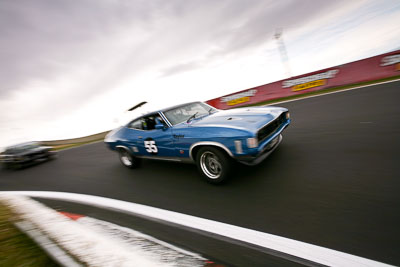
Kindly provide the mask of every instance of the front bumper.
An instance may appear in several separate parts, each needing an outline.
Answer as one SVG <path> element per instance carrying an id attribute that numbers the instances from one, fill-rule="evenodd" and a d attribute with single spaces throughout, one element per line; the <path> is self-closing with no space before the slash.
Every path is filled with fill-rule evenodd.
<path id="1" fill-rule="evenodd" d="M 260 163 L 268 157 L 278 146 L 281 142 L 283 138 L 281 134 L 280 134 L 274 138 L 269 144 L 264 147 L 264 149 L 255 156 L 242 156 L 237 158 L 238 161 L 246 165 L 250 165 L 251 166 L 256 165 Z"/>
<path id="2" fill-rule="evenodd" d="M 17 157 L 6 157 L 1 159 L 0 162 L 6 164 L 24 164 L 32 162 L 38 162 L 43 161 L 56 156 L 57 154 L 58 153 L 54 151 L 50 151 L 46 153 L 29 154 Z"/>
<path id="3" fill-rule="evenodd" d="M 282 136 L 282 132 L 288 127 L 292 120 L 288 119 L 285 123 L 280 126 L 274 134 L 262 142 L 258 148 L 256 153 L 254 153 L 246 155 L 236 157 L 236 160 L 246 165 L 256 165 L 260 163 L 272 153 L 277 147 L 281 142 L 283 138 Z"/>

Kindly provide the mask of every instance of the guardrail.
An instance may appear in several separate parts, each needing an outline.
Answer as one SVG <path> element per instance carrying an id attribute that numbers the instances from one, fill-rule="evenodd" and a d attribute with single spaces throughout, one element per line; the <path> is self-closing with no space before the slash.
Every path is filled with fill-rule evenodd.
<path id="1" fill-rule="evenodd" d="M 212 99 L 207 101 L 207 103 L 219 109 L 227 109 L 254 104 L 276 99 L 289 97 L 331 88 L 360 83 L 398 76 L 400 75 L 400 49 L 392 52 L 357 61 L 325 69 L 279 81 L 240 91 L 235 93 Z"/>

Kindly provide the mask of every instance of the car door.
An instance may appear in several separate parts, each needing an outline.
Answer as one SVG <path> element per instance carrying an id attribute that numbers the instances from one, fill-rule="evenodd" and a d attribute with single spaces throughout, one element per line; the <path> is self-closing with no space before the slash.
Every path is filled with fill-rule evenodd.
<path id="1" fill-rule="evenodd" d="M 147 131 L 143 131 L 138 137 L 138 148 L 142 155 L 150 157 L 164 157 L 166 158 L 171 157 L 175 157 L 175 151 L 172 137 L 172 133 L 171 128 L 167 128 L 163 129 L 155 129 Z"/>
<path id="2" fill-rule="evenodd" d="M 172 129 L 168 127 L 164 127 L 156 130 L 156 118 L 159 114 L 150 114 L 152 115 L 145 116 L 136 121 L 136 128 L 141 128 L 136 130 L 134 136 L 132 136 L 134 140 L 134 144 L 140 155 L 148 157 L 159 158 L 161 157 L 166 158 L 171 157 L 175 157 L 175 150 L 173 142 Z"/>

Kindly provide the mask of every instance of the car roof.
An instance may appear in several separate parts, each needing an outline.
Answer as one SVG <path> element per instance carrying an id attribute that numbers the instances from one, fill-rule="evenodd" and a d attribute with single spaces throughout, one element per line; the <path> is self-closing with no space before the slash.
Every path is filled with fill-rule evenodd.
<path id="1" fill-rule="evenodd" d="M 136 119 L 139 118 L 150 115 L 155 114 L 159 112 L 163 112 L 180 107 L 191 104 L 196 103 L 202 102 L 200 101 L 192 101 L 194 102 L 189 102 L 181 104 L 176 105 L 161 109 L 150 112 L 147 112 L 141 115 L 136 117 Z"/>
<path id="2" fill-rule="evenodd" d="M 22 146 L 31 145 L 38 145 L 39 143 L 35 141 L 28 141 L 30 142 L 25 142 L 17 144 L 7 147 L 8 148 L 14 148 Z"/>
<path id="3" fill-rule="evenodd" d="M 134 118 L 135 119 L 130 120 L 128 124 L 134 121 L 143 117 L 145 117 L 151 115 L 156 114 L 160 112 L 164 113 L 166 111 L 177 108 L 187 105 L 195 103 L 203 103 L 208 105 L 208 104 L 201 101 L 192 101 L 194 102 L 189 102 L 172 106 L 165 108 L 150 112 L 147 112 L 141 115 Z"/>
<path id="4" fill-rule="evenodd" d="M 202 101 L 192 101 L 194 102 L 189 102 L 173 106 L 166 108 L 165 108 L 159 111 L 163 112 L 173 109 L 184 106 L 195 103 L 198 103 Z"/>
<path id="5" fill-rule="evenodd" d="M 39 142 L 35 141 L 31 141 L 27 142 L 21 143 L 6 147 L 6 149 L 11 149 L 18 148 L 24 146 L 33 144 L 38 145 L 39 145 Z"/>

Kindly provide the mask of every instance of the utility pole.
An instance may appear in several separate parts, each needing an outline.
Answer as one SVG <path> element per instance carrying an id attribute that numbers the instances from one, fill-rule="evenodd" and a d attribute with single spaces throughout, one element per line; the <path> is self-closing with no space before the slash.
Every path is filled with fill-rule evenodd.
<path id="1" fill-rule="evenodd" d="M 277 42 L 278 47 L 280 54 L 282 63 L 286 71 L 286 74 L 288 78 L 292 76 L 291 73 L 290 65 L 289 64 L 289 59 L 286 50 L 284 42 L 282 36 L 282 28 L 277 28 L 274 36 Z"/>

